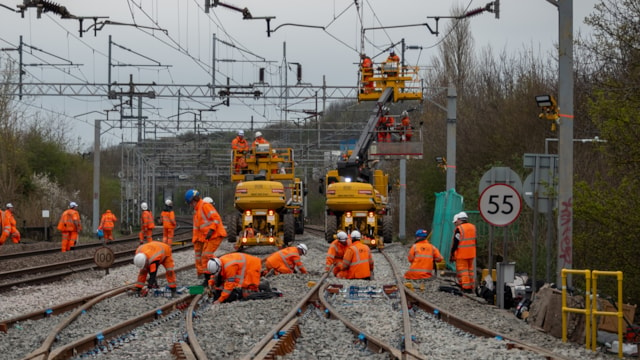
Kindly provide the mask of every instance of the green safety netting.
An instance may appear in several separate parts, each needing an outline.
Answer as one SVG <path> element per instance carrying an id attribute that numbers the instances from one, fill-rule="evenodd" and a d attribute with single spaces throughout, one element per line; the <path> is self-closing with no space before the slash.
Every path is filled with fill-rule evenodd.
<path id="1" fill-rule="evenodd" d="M 469 222 L 477 226 L 477 239 L 486 238 L 487 230 L 487 225 L 481 217 L 479 211 L 475 210 L 464 210 L 463 199 L 462 195 L 456 193 L 454 189 L 448 191 L 436 194 L 435 208 L 432 226 L 431 243 L 437 247 L 446 261 L 447 268 L 451 270 L 455 270 L 455 263 L 449 262 L 450 252 L 454 229 L 453 216 L 461 211 L 465 211 L 469 217 Z"/>
<path id="2" fill-rule="evenodd" d="M 455 263 L 450 263 L 449 261 L 453 230 L 454 231 L 453 216 L 463 209 L 463 196 L 457 193 L 453 188 L 445 192 L 436 193 L 436 197 L 433 221 L 432 226 L 431 243 L 439 249 L 447 264 L 447 268 L 452 270 L 455 269 Z"/>

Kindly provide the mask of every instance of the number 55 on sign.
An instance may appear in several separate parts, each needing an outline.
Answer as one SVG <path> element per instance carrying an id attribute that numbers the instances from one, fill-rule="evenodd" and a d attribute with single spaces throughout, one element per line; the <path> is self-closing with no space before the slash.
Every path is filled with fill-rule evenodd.
<path id="1" fill-rule="evenodd" d="M 512 186 L 505 184 L 495 184 L 486 188 L 482 193 L 479 200 L 479 208 L 482 218 L 491 225 L 500 227 L 509 225 L 517 219 L 521 211 L 521 199 L 520 195 Z"/>

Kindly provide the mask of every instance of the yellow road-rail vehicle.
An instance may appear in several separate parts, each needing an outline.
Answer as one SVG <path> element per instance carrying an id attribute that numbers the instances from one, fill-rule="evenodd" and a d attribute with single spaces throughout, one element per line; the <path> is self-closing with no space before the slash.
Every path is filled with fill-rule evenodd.
<path id="1" fill-rule="evenodd" d="M 304 229 L 304 215 L 302 211 L 306 193 L 302 181 L 295 177 L 295 172 L 292 148 L 273 148 L 268 144 L 261 144 L 248 151 L 233 150 L 232 156 L 231 177 L 232 181 L 237 182 L 234 197 L 234 206 L 237 211 L 228 218 L 227 232 L 229 242 L 234 242 L 237 250 L 251 246 L 275 246 L 279 248 L 286 246 L 295 240 L 296 233 L 301 234 Z"/>

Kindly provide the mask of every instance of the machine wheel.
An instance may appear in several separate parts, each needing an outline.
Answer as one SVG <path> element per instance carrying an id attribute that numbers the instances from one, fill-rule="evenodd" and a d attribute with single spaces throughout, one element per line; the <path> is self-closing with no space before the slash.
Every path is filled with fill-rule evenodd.
<path id="1" fill-rule="evenodd" d="M 236 240 L 238 233 L 238 223 L 240 219 L 237 215 L 232 215 L 229 219 L 229 221 L 226 228 L 227 232 L 227 241 L 232 243 L 236 242 Z"/>
<path id="2" fill-rule="evenodd" d="M 285 247 L 294 241 L 295 241 L 295 219 L 293 215 L 294 214 L 285 214 L 284 217 L 284 241 Z"/>
<path id="3" fill-rule="evenodd" d="M 383 219 L 383 226 L 382 224 L 383 230 L 383 242 L 386 243 L 391 243 L 393 240 L 393 222 L 391 216 L 384 216 Z"/>
<path id="4" fill-rule="evenodd" d="M 295 217 L 295 233 L 298 234 L 304 234 L 304 218 L 301 214 L 297 217 Z"/>
<path id="5" fill-rule="evenodd" d="M 328 243 L 330 243 L 334 240 L 333 237 L 337 230 L 337 217 L 333 215 L 326 215 L 325 224 L 325 239 L 326 239 Z"/>

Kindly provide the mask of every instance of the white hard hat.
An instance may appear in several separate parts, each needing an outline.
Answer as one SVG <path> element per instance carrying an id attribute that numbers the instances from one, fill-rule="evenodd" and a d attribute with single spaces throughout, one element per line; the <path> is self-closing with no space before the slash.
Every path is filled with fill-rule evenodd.
<path id="1" fill-rule="evenodd" d="M 78 206 L 78 204 L 74 202 L 70 202 L 69 206 L 70 208 L 74 208 Z"/>
<path id="2" fill-rule="evenodd" d="M 359 240 L 361 237 L 361 233 L 359 231 L 355 230 L 351 233 L 352 240 L 353 239 Z"/>
<path id="3" fill-rule="evenodd" d="M 148 210 L 148 204 L 146 202 L 142 202 L 140 206 L 141 210 L 145 211 Z"/>
<path id="4" fill-rule="evenodd" d="M 6 206 L 6 208 L 13 208 L 14 206 L 13 207 L 12 203 L 7 203 Z"/>
<path id="5" fill-rule="evenodd" d="M 306 255 L 307 251 L 308 251 L 308 247 L 304 244 L 303 245 L 302 243 L 297 245 L 297 248 L 301 251 L 302 255 Z"/>
<path id="6" fill-rule="evenodd" d="M 141 269 L 145 267 L 146 265 L 147 260 L 147 256 L 143 253 L 139 253 L 135 255 L 133 261 L 136 267 L 137 267 Z"/>
<path id="7" fill-rule="evenodd" d="M 172 200 L 168 199 L 165 201 L 165 205 L 171 207 L 173 206 L 173 204 Z"/>
<path id="8" fill-rule="evenodd" d="M 203 201 L 208 203 L 213 204 L 213 200 L 212 198 L 207 196 L 208 197 L 203 198 Z"/>
<path id="9" fill-rule="evenodd" d="M 213 258 L 208 261 L 207 266 L 207 270 L 213 275 L 217 275 L 220 271 L 222 266 L 221 262 L 219 258 Z"/>
<path id="10" fill-rule="evenodd" d="M 338 231 L 337 236 L 338 240 L 341 242 L 346 242 L 348 238 L 348 235 L 343 231 Z"/>
<path id="11" fill-rule="evenodd" d="M 262 135 L 263 134 L 259 131 L 258 130 L 255 134 L 256 137 L 261 137 Z"/>
<path id="12" fill-rule="evenodd" d="M 244 131 L 242 130 L 238 130 L 237 135 L 240 136 L 244 136 Z"/>
<path id="13" fill-rule="evenodd" d="M 454 216 L 453 221 L 454 223 L 459 220 L 464 220 L 468 219 L 468 214 L 467 216 L 466 212 L 461 212 L 455 215 Z"/>
<path id="14" fill-rule="evenodd" d="M 405 109 L 402 113 L 403 118 L 404 116 L 408 116 L 408 113 Z"/>

